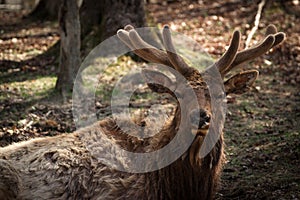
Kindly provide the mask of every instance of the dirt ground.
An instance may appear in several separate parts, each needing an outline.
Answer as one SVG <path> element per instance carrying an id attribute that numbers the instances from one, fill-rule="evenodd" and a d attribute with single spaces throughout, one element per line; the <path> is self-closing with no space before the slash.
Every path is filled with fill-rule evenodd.
<path id="1" fill-rule="evenodd" d="M 247 67 L 259 70 L 260 75 L 254 87 L 246 94 L 228 97 L 228 109 L 225 127 L 225 137 L 227 162 L 225 166 L 217 199 L 300 199 L 300 141 L 299 136 L 300 128 L 300 19 L 291 10 L 287 10 L 277 1 L 269 1 L 263 10 L 258 29 L 253 37 L 252 44 L 262 40 L 264 28 L 271 23 L 287 34 L 287 38 L 284 43 L 267 54 L 251 63 Z M 22 12 L 9 12 L 0 10 L 0 146 L 5 146 L 12 143 L 40 136 L 51 136 L 66 132 L 71 132 L 75 130 L 72 115 L 72 102 L 61 103 L 56 99 L 54 89 L 56 79 L 55 75 L 58 59 L 55 49 L 59 40 L 58 25 L 54 22 L 34 22 L 22 19 Z M 246 1 L 227 0 L 223 1 L 176 1 L 166 4 L 147 4 L 147 17 L 150 25 L 161 27 L 164 24 L 169 24 L 172 30 L 185 34 L 202 44 L 204 49 L 216 58 L 223 53 L 233 30 L 238 29 L 242 32 L 244 42 L 253 26 L 259 2 L 254 0 Z M 102 116 L 110 115 L 105 102 L 99 102 L 98 109 Z"/>

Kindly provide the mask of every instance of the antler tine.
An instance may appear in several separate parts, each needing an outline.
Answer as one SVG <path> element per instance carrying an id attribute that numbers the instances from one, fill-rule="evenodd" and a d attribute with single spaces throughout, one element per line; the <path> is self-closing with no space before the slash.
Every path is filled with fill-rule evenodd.
<path id="1" fill-rule="evenodd" d="M 231 40 L 229 47 L 222 57 L 216 62 L 216 66 L 217 66 L 221 75 L 224 76 L 225 74 L 226 69 L 231 65 L 234 60 L 236 56 L 236 54 L 238 50 L 240 42 L 240 33 L 239 31 L 235 31 Z"/>
<path id="2" fill-rule="evenodd" d="M 267 36 L 271 34 L 276 34 L 277 32 L 277 28 L 272 24 L 268 25 L 268 27 L 266 29 L 265 37 L 266 36 Z"/>
<path id="3" fill-rule="evenodd" d="M 184 75 L 188 74 L 191 70 L 191 67 L 184 61 L 182 57 L 177 54 L 172 41 L 171 34 L 169 27 L 166 24 L 163 29 L 163 39 L 164 45 L 166 49 L 169 60 L 178 72 L 179 72 L 183 75 Z"/>
<path id="4" fill-rule="evenodd" d="M 281 32 L 278 32 L 276 27 L 272 24 L 270 24 L 266 29 L 266 31 L 265 36 L 267 37 L 268 35 L 272 35 L 272 33 L 275 37 L 275 41 L 272 46 L 271 48 L 272 48 L 282 42 L 285 38 L 285 33 Z"/>
<path id="5" fill-rule="evenodd" d="M 160 50 L 153 46 L 145 42 L 134 29 L 129 31 L 129 37 L 132 43 L 135 47 L 135 48 L 139 50 L 143 56 L 147 57 L 146 61 L 147 60 L 153 62 L 160 63 L 166 65 L 171 66 L 166 53 L 164 51 Z"/>
<path id="6" fill-rule="evenodd" d="M 273 36 L 275 36 L 275 40 L 271 48 L 273 48 L 273 47 L 278 45 L 279 44 L 284 40 L 285 40 L 286 35 L 284 34 L 286 33 L 280 32 L 277 33 Z"/>
<path id="7" fill-rule="evenodd" d="M 266 32 L 266 34 L 265 32 L 266 37 L 262 42 L 255 46 L 237 53 L 236 57 L 232 64 L 225 70 L 224 74 L 228 73 L 229 71 L 243 63 L 250 60 L 255 58 L 267 52 L 267 51 L 281 43 L 285 38 L 285 33 L 281 32 L 277 32 L 277 28 L 273 25 L 272 24 L 267 27 Z"/>
<path id="8" fill-rule="evenodd" d="M 129 38 L 129 33 L 126 31 L 122 29 L 121 29 L 117 31 L 117 35 L 120 40 L 127 46 L 132 50 L 136 49 L 135 48 L 132 44 L 130 39 Z"/>
<path id="9" fill-rule="evenodd" d="M 124 30 L 129 31 L 134 29 L 135 28 L 131 25 L 129 24 L 125 26 L 124 29 Z"/>
<path id="10" fill-rule="evenodd" d="M 269 35 L 265 40 L 258 45 L 248 49 L 242 51 L 238 53 L 237 54 L 235 59 L 231 65 L 226 69 L 224 74 L 228 73 L 231 70 L 242 63 L 253 59 L 267 52 L 273 46 L 275 39 L 276 38 L 272 35 Z"/>
<path id="11" fill-rule="evenodd" d="M 165 65 L 172 67 L 167 55 L 164 51 L 160 50 L 153 46 L 145 42 L 138 34 L 131 25 L 127 25 L 126 27 L 125 25 L 125 30 L 122 29 L 118 30 L 117 35 L 121 41 L 123 41 L 130 49 L 134 51 L 135 54 L 147 61 L 164 64 Z"/>

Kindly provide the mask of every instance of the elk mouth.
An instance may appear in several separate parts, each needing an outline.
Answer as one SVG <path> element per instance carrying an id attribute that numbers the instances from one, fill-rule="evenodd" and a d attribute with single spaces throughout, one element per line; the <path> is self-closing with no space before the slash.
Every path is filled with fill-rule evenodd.
<path id="1" fill-rule="evenodd" d="M 192 125 L 192 131 L 191 129 L 192 134 L 194 134 L 196 136 L 206 136 L 207 132 L 208 133 L 209 128 L 209 124 L 210 123 L 206 122 L 205 123 L 203 126 L 199 127 L 193 127 Z"/>

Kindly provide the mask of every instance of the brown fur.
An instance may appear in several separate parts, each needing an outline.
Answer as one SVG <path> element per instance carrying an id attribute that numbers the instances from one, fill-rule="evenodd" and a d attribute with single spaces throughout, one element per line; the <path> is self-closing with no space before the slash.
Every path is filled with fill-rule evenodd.
<path id="1" fill-rule="evenodd" d="M 143 141 L 124 133 L 118 128 L 113 119 L 108 119 L 98 122 L 91 126 L 71 134 L 65 134 L 54 137 L 39 138 L 11 145 L 0 149 L 0 199 L 120 199 L 184 199 L 211 199 L 214 193 L 220 170 L 220 165 L 223 159 L 222 142 L 222 137 L 211 153 L 204 158 L 201 162 L 195 160 L 200 149 L 202 138 L 198 135 L 189 150 L 180 158 L 169 166 L 157 171 L 143 174 L 133 174 L 117 171 L 106 166 L 93 157 L 82 142 L 80 138 L 84 135 L 89 137 L 92 143 L 101 140 L 104 134 L 114 143 L 119 145 L 131 151 L 142 152 L 158 149 L 168 143 L 174 136 L 179 115 L 175 115 L 161 132 L 151 139 L 147 139 Z M 111 147 L 103 145 L 104 150 Z M 123 157 L 116 157 L 122 162 Z"/>

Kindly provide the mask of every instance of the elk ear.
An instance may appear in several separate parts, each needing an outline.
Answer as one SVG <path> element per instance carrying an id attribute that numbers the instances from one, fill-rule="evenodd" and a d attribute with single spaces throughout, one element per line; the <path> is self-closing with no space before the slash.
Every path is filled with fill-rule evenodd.
<path id="1" fill-rule="evenodd" d="M 143 68 L 142 73 L 144 79 L 147 83 L 149 88 L 153 91 L 159 93 L 168 93 L 172 94 L 174 92 L 172 92 L 175 88 L 175 83 L 168 77 L 164 74 L 158 71 L 146 69 L 144 69 Z"/>
<path id="2" fill-rule="evenodd" d="M 227 95 L 231 93 L 237 94 L 241 94 L 247 92 L 253 84 L 256 79 L 257 79 L 259 72 L 256 70 L 248 70 L 235 75 L 227 80 L 224 84 L 226 93 Z"/>

